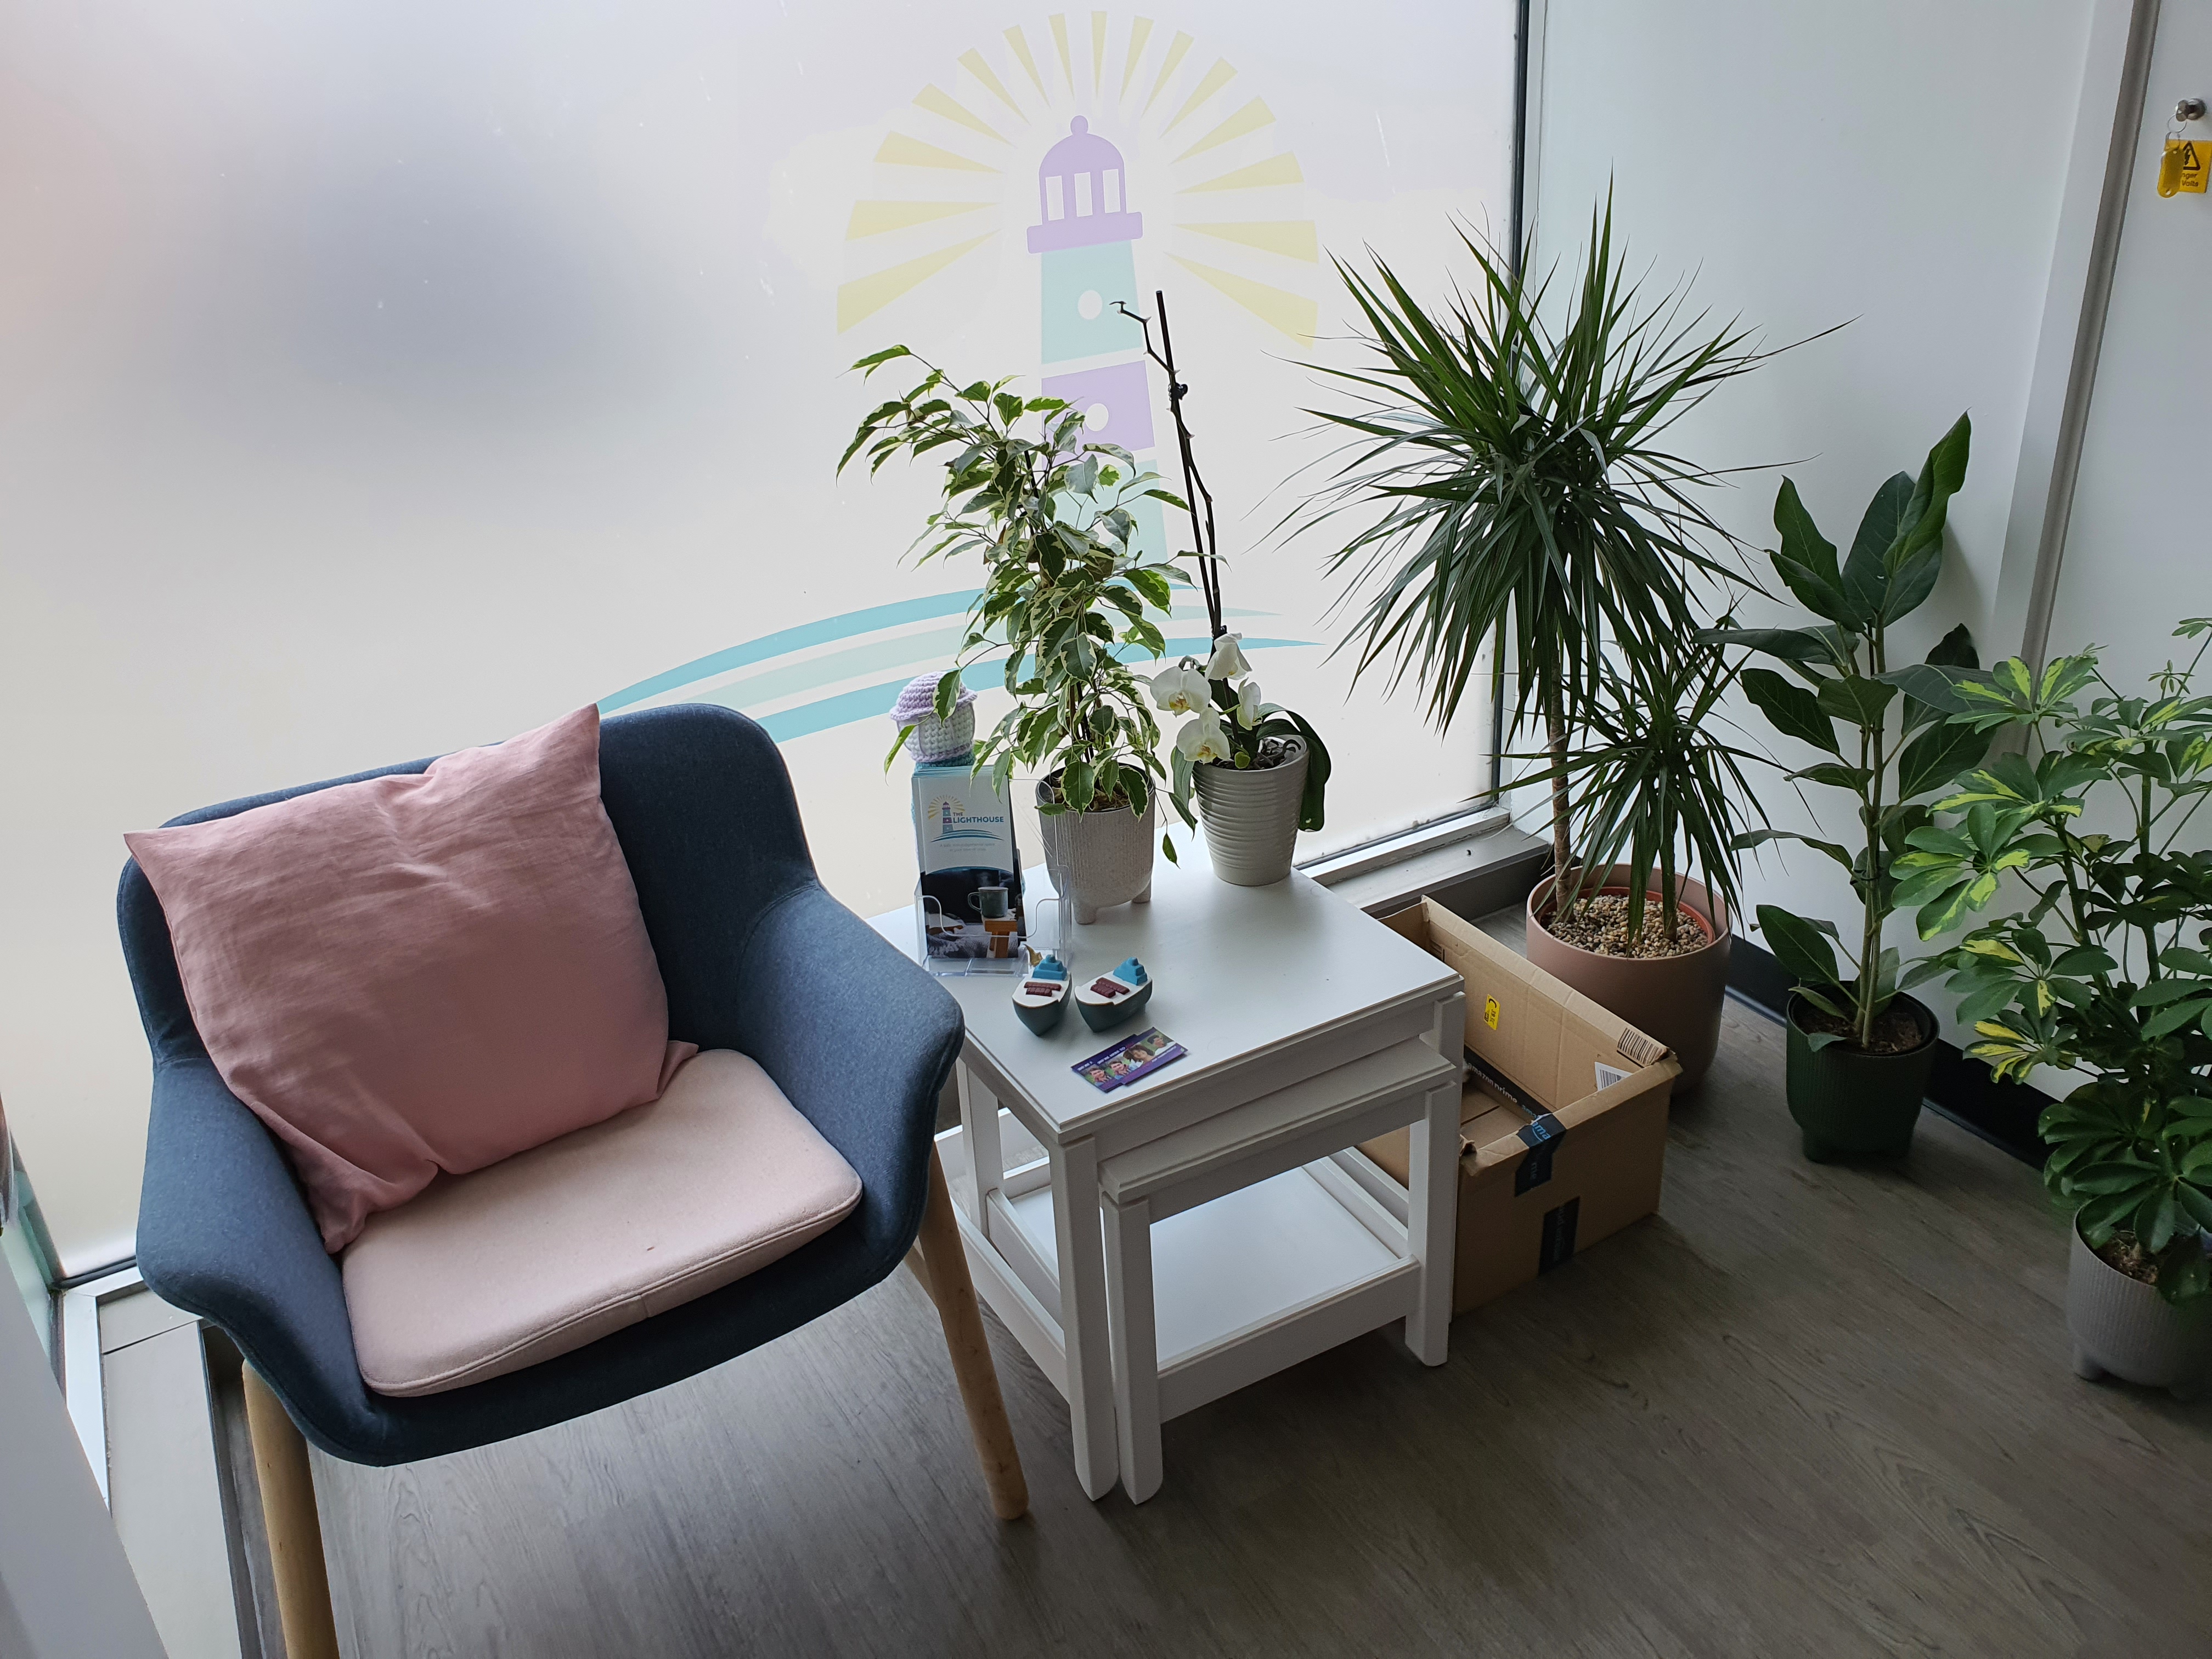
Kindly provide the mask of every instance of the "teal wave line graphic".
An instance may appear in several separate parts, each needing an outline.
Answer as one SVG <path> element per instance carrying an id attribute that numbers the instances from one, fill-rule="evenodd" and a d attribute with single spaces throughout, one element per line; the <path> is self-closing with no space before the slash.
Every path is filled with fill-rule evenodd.
<path id="1" fill-rule="evenodd" d="M 599 701 L 603 715 L 708 677 L 793 652 L 891 627 L 968 611 L 979 590 L 961 590 L 848 612 L 775 632 L 679 665 L 619 690 Z"/>
<path id="2" fill-rule="evenodd" d="M 598 705 L 604 715 L 754 664 L 858 636 L 969 611 L 978 591 L 959 590 L 846 612 L 771 633 L 683 664 L 614 692 Z M 750 713 L 762 705 L 863 674 L 952 655 L 964 635 L 963 627 L 957 626 L 867 641 L 776 668 L 691 699 Z M 814 700 L 756 719 L 777 743 L 887 714 L 911 675 Z M 963 672 L 963 683 L 979 691 L 1003 684 L 1004 658 L 972 663 Z M 1198 635 L 1167 639 L 1165 658 L 1206 654 L 1211 639 Z M 1314 641 L 1247 637 L 1243 643 L 1247 652 L 1315 646 Z M 1232 609 L 1223 614 L 1241 618 L 1270 616 L 1272 612 Z M 1126 646 L 1117 653 L 1125 662 L 1146 660 Z"/>
<path id="3" fill-rule="evenodd" d="M 779 744 L 848 724 L 888 715 L 908 680 L 903 678 L 849 691 L 757 718 L 763 729 Z M 1004 659 L 972 663 L 963 671 L 963 684 L 979 691 L 1004 686 Z M 1212 645 L 1208 637 L 1169 638 L 1165 655 L 1170 658 L 1205 653 Z M 1247 638 L 1242 643 L 1245 652 L 1318 646 L 1319 642 L 1297 639 Z M 1120 653 L 1125 661 L 1147 660 L 1127 647 Z"/>

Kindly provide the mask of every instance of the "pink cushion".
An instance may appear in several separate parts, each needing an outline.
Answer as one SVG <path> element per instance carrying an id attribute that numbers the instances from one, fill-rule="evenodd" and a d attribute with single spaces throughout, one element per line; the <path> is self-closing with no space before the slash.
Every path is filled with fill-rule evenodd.
<path id="1" fill-rule="evenodd" d="M 682 1066 L 660 1099 L 470 1175 L 441 1177 L 405 1206 L 374 1214 L 343 1257 L 343 1279 L 360 1370 L 372 1389 L 399 1396 L 435 1393 L 485 1380 L 566 1352 L 745 1276 L 828 1231 L 855 1206 L 862 1191 L 859 1177 L 750 1057 L 720 1049 L 701 1054 Z"/>
<path id="2" fill-rule="evenodd" d="M 693 1046 L 668 1042 L 666 997 L 626 864 L 599 798 L 597 708 L 588 708 L 501 744 L 444 756 L 422 774 L 386 776 L 312 793 L 211 822 L 128 835 L 125 840 L 162 903 L 194 1023 L 226 1085 L 289 1149 L 328 1249 L 337 1252 L 356 1237 L 368 1214 L 407 1201 L 441 1171 L 471 1171 L 654 1098 Z"/>

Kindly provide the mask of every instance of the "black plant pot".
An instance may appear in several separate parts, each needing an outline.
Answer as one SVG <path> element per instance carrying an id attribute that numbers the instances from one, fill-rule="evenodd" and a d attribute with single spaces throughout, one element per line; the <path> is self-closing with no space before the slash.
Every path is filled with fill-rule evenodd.
<path id="1" fill-rule="evenodd" d="M 1911 1012 L 1923 1039 L 1915 1048 L 1895 1054 L 1869 1054 L 1844 1041 L 1814 1049 L 1800 1019 L 1811 1007 L 1793 992 L 1786 1006 L 1787 1099 L 1790 1112 L 1802 1130 L 1804 1155 L 1814 1163 L 1827 1163 L 1840 1156 L 1901 1156 L 1909 1151 L 1936 1055 L 1937 1022 L 1929 1009 L 1910 996 L 1899 995 L 1895 1002 Z"/>

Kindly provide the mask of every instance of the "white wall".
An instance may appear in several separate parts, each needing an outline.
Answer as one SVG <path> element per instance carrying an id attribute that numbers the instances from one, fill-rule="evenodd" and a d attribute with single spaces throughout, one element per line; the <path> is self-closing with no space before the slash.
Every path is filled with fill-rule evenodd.
<path id="1" fill-rule="evenodd" d="M 2081 459 L 2047 636 L 2053 653 L 2101 646 L 2106 672 L 2124 692 L 2142 694 L 2145 677 L 2174 656 L 2185 663 L 2196 645 L 2171 637 L 2181 617 L 2212 615 L 2212 556 L 2208 556 L 2205 470 L 2212 456 L 2212 334 L 2204 313 L 2207 272 L 2212 272 L 2212 195 L 2156 196 L 2158 163 L 2177 100 L 2189 96 L 2212 100 L 2212 7 L 2168 3 L 2160 9 L 2143 112 L 2137 125 L 2112 292 L 2084 432 Z M 2185 137 L 2212 139 L 2212 119 L 2183 128 Z M 2212 824 L 2198 823 L 2195 839 L 2203 845 Z"/>
<path id="2" fill-rule="evenodd" d="M 1720 468 L 1783 462 L 1829 539 L 1845 545 L 1874 488 L 1893 471 L 1911 471 L 1962 409 L 1974 420 L 1971 473 L 1949 512 L 1954 558 L 1932 598 L 1897 634 L 1915 657 L 1957 621 L 1969 624 L 1986 659 L 2017 649 L 2019 622 L 2000 599 L 2008 527 L 2089 36 L 2092 0 L 1872 0 L 1822 7 L 1732 0 L 1658 8 L 1626 0 L 1547 0 L 1541 50 L 1534 204 L 1540 250 L 1572 256 L 1610 177 L 1634 259 L 1664 279 L 1696 270 L 1696 295 L 1722 318 L 1736 312 L 1776 346 L 1846 321 L 1849 326 L 1723 390 L 1679 428 L 1681 452 Z M 1847 919 L 1853 900 L 1840 870 L 1808 852 L 1750 871 L 1747 898 Z M 1769 546 L 1778 471 L 1752 475 L 1720 496 L 1717 516 L 1756 548 Z M 1852 841 L 1856 818 L 1836 791 L 1807 790 L 1831 837 Z M 1764 792 L 1780 828 L 1814 827 L 1784 786 Z M 1754 620 L 1798 616 L 1784 603 L 1748 609 Z M 1802 765 L 1811 754 L 1772 739 L 1777 757 Z M 1894 923 L 1891 942 L 1911 949 L 1909 918 Z M 1754 712 L 1746 726 L 1764 740 L 1771 736 Z"/>

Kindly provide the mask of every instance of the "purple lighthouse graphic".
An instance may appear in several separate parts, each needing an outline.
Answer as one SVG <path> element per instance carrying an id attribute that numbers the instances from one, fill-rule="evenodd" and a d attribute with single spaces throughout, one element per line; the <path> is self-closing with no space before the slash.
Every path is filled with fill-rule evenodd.
<path id="1" fill-rule="evenodd" d="M 1143 235 L 1143 216 L 1129 204 L 1126 167 L 1120 150 L 1078 115 L 1071 120 L 1069 134 L 1048 149 L 1039 167 L 1038 222 L 1028 229 L 1028 246 L 1041 259 L 1042 391 L 1087 412 L 1091 441 L 1117 445 L 1148 464 L 1154 445 L 1147 370 L 1139 327 L 1114 308 L 1117 301 L 1140 310 L 1132 245 Z M 1139 503 L 1139 539 L 1149 552 L 1161 549 L 1164 540 L 1158 501 Z"/>

